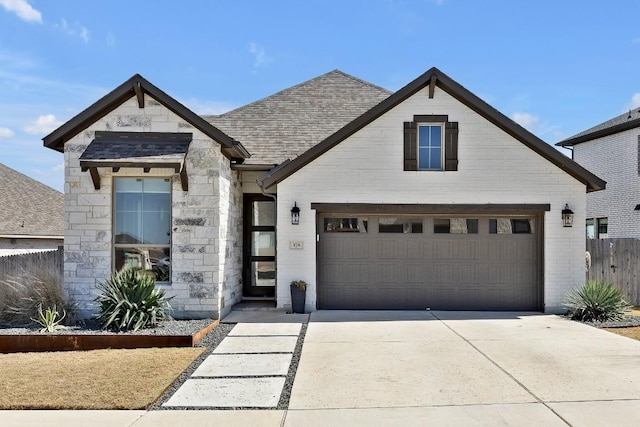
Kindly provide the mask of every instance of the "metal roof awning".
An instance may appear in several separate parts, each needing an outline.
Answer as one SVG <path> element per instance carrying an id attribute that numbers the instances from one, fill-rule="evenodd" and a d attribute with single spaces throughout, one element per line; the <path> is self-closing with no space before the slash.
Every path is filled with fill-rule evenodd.
<path id="1" fill-rule="evenodd" d="M 80 164 L 82 171 L 89 171 L 95 188 L 100 190 L 100 178 L 97 167 L 110 167 L 115 173 L 121 168 L 142 168 L 146 174 L 153 168 L 170 168 L 180 175 L 183 191 L 188 191 L 188 180 L 185 162 L 186 155 L 193 137 L 191 133 L 121 132 L 96 131 L 95 138 L 80 156 Z"/>

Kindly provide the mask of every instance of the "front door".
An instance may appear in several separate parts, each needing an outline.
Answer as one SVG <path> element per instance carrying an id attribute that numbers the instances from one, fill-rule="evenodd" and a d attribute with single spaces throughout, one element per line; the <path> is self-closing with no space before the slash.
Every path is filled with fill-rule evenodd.
<path id="1" fill-rule="evenodd" d="M 254 297 L 275 298 L 276 258 L 276 241 L 275 224 L 276 218 L 275 201 L 267 196 L 254 194 L 244 194 L 244 231 L 243 284 L 243 296 L 249 298 Z"/>

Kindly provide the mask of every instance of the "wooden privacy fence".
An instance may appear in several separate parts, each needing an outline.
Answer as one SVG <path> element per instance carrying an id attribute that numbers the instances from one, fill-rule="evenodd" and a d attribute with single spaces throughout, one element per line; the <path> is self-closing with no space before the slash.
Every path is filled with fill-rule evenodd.
<path id="1" fill-rule="evenodd" d="M 621 289 L 625 298 L 631 303 L 635 305 L 640 305 L 640 240 L 632 239 L 588 239 L 586 247 L 591 257 L 591 265 L 587 272 L 587 280 L 601 280 L 609 282 Z"/>
<path id="2" fill-rule="evenodd" d="M 61 284 L 63 279 L 64 255 L 62 247 L 60 247 L 56 250 L 52 251 L 41 252 L 0 257 L 0 281 L 2 281 L 22 276 L 24 274 L 31 274 L 40 271 L 45 271 L 54 276 L 58 277 Z"/>

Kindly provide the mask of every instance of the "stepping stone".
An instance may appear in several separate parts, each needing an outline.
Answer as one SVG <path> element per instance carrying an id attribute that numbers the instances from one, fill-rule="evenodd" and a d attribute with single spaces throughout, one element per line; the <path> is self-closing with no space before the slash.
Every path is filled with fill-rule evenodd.
<path id="1" fill-rule="evenodd" d="M 251 337 L 239 337 L 227 336 L 218 346 L 213 352 L 214 354 L 223 353 L 230 353 L 234 354 L 245 353 L 292 353 L 294 352 L 298 337 L 296 336 L 275 336 L 265 337 L 261 336 Z"/>
<path id="2" fill-rule="evenodd" d="M 228 335 L 229 336 L 278 336 L 287 335 L 296 336 L 300 333 L 302 325 L 299 323 L 241 323 L 236 325 Z"/>
<path id="3" fill-rule="evenodd" d="M 236 376 L 240 377 L 247 376 L 275 376 L 279 375 L 286 376 L 289 370 L 289 366 L 292 358 L 292 354 L 213 354 L 208 356 L 192 375 L 193 376 L 209 377 Z"/>
<path id="4" fill-rule="evenodd" d="M 210 407 L 244 407 L 267 408 L 276 407 L 279 401 L 285 381 L 285 377 L 274 377 L 270 378 L 238 378 L 230 379 L 222 378 L 200 379 L 188 379 L 163 406 Z"/>

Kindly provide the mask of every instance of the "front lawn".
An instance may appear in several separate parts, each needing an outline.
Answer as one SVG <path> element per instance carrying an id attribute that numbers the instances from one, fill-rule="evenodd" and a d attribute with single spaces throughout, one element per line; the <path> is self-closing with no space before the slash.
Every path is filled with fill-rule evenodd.
<path id="1" fill-rule="evenodd" d="M 144 409 L 155 401 L 172 383 L 206 348 L 202 347 L 190 347 L 186 348 L 155 348 L 124 350 L 103 350 L 60 352 L 0 354 L 0 409 Z"/>

